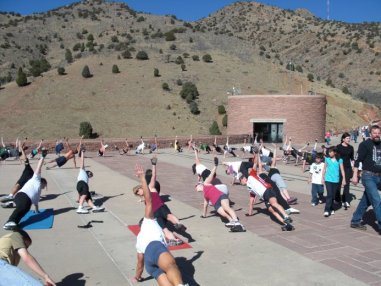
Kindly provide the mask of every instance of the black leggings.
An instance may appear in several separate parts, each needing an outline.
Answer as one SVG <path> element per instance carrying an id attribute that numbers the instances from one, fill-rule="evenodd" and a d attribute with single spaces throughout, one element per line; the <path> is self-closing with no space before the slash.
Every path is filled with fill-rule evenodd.
<path id="1" fill-rule="evenodd" d="M 11 215 L 8 220 L 8 222 L 11 221 L 16 222 L 14 223 L 18 224 L 22 218 L 30 209 L 32 204 L 31 200 L 28 196 L 28 195 L 22 192 L 20 193 L 21 192 L 17 193 L 14 199 L 15 205 L 16 203 L 16 208 Z"/>
<path id="2" fill-rule="evenodd" d="M 341 192 L 342 178 L 343 180 L 341 173 L 340 174 L 340 179 L 338 187 L 335 194 L 335 201 L 340 202 L 350 202 L 350 191 L 349 193 L 350 187 L 350 179 L 352 178 L 353 174 L 352 168 L 350 167 L 344 167 L 344 171 L 345 175 L 346 183 L 343 188 L 343 193 L 341 196 Z"/>

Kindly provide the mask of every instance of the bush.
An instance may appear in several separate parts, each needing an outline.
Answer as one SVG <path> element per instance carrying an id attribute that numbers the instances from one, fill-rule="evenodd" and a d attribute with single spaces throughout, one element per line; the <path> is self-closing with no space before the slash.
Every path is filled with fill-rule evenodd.
<path id="1" fill-rule="evenodd" d="M 210 135 L 220 135 L 222 134 L 220 130 L 217 122 L 215 121 L 214 120 L 211 126 L 210 125 L 209 131 Z"/>
<path id="2" fill-rule="evenodd" d="M 178 56 L 175 61 L 176 64 L 184 64 L 184 60 L 183 59 L 181 56 Z"/>
<path id="3" fill-rule="evenodd" d="M 160 77 L 159 69 L 158 68 L 154 68 L 154 77 Z"/>
<path id="4" fill-rule="evenodd" d="M 332 86 L 332 84 L 333 84 L 331 79 L 329 77 L 326 81 L 326 85 L 328 86 Z"/>
<path id="5" fill-rule="evenodd" d="M 168 83 L 163 83 L 162 85 L 162 89 L 166 91 L 169 91 L 170 89 Z"/>
<path id="6" fill-rule="evenodd" d="M 65 69 L 62 67 L 58 67 L 57 70 L 58 74 L 61 75 L 65 75 Z"/>
<path id="7" fill-rule="evenodd" d="M 181 64 L 181 67 L 182 71 L 186 71 L 186 65 L 185 64 Z"/>
<path id="8" fill-rule="evenodd" d="M 31 74 L 35 77 L 40 76 L 42 72 L 44 72 L 48 71 L 51 67 L 51 66 L 47 60 L 43 58 L 44 59 L 34 60 L 30 60 L 30 64 L 31 66 L 30 70 Z"/>
<path id="9" fill-rule="evenodd" d="M 94 40 L 94 36 L 91 34 L 89 34 L 87 38 L 87 39 L 89 42 L 93 42 Z"/>
<path id="10" fill-rule="evenodd" d="M 191 113 L 196 115 L 200 114 L 200 109 L 199 111 L 198 106 L 196 102 L 192 101 L 189 105 L 190 111 Z"/>
<path id="11" fill-rule="evenodd" d="M 307 76 L 308 80 L 312 82 L 314 81 L 314 77 L 313 74 L 309 73 Z"/>
<path id="12" fill-rule="evenodd" d="M 219 105 L 218 108 L 218 113 L 221 114 L 225 114 L 226 112 L 226 110 L 224 106 L 223 105 Z"/>
<path id="13" fill-rule="evenodd" d="M 82 71 L 82 76 L 85 78 L 89 78 L 93 76 L 91 74 L 89 68 L 87 65 L 85 65 Z"/>
<path id="14" fill-rule="evenodd" d="M 68 49 L 66 49 L 65 55 L 65 59 L 68 63 L 72 63 L 73 61 L 73 57 L 71 51 Z"/>
<path id="15" fill-rule="evenodd" d="M 178 86 L 182 86 L 182 84 L 183 84 L 181 79 L 178 79 L 176 82 Z"/>
<path id="16" fill-rule="evenodd" d="M 211 55 L 209 54 L 205 54 L 202 58 L 204 62 L 208 63 L 213 62 L 212 59 Z"/>
<path id="17" fill-rule="evenodd" d="M 222 125 L 223 127 L 227 127 L 227 114 L 225 114 L 222 119 Z"/>
<path id="18" fill-rule="evenodd" d="M 121 53 L 123 54 L 121 54 L 124 59 L 131 59 L 132 57 L 131 52 L 128 50 L 126 50 Z"/>
<path id="19" fill-rule="evenodd" d="M 112 67 L 112 73 L 117 74 L 115 73 L 120 73 L 120 71 L 117 65 L 114 64 Z"/>
<path id="20" fill-rule="evenodd" d="M 21 87 L 24 86 L 25 86 L 29 83 L 27 81 L 27 77 L 26 75 L 23 71 L 21 67 L 18 70 L 16 80 L 17 85 Z"/>
<path id="21" fill-rule="evenodd" d="M 297 65 L 295 69 L 297 69 L 295 70 L 301 73 L 303 73 L 303 70 L 301 66 L 299 65 Z"/>
<path id="22" fill-rule="evenodd" d="M 141 60 L 148 60 L 149 58 L 148 59 L 148 54 L 144 51 L 139 51 L 136 55 L 136 59 Z"/>
<path id="23" fill-rule="evenodd" d="M 198 55 L 193 55 L 192 57 L 193 61 L 199 61 L 200 60 Z"/>
<path id="24" fill-rule="evenodd" d="M 176 35 L 175 37 L 174 32 L 168 32 L 164 34 L 165 36 L 165 40 L 168 41 L 175 41 L 176 39 Z"/>
<path id="25" fill-rule="evenodd" d="M 114 43 L 120 42 L 119 41 L 119 40 L 117 36 L 115 35 L 111 37 L 111 41 Z"/>
<path id="26" fill-rule="evenodd" d="M 192 100 L 196 99 L 199 95 L 196 85 L 190 82 L 186 82 L 182 87 L 182 89 L 180 93 L 180 96 L 184 99 L 185 99 L 190 95 L 192 96 Z"/>
<path id="27" fill-rule="evenodd" d="M 175 44 L 173 44 L 170 46 L 170 50 L 176 50 L 177 48 Z"/>
<path id="28" fill-rule="evenodd" d="M 348 88 L 349 87 L 344 86 L 342 89 L 342 92 L 345 94 L 350 94 L 350 92 Z"/>
<path id="29" fill-rule="evenodd" d="M 93 129 L 91 123 L 86 121 L 87 122 L 81 122 L 80 125 L 79 136 L 84 136 L 85 139 L 92 138 L 93 134 Z"/>

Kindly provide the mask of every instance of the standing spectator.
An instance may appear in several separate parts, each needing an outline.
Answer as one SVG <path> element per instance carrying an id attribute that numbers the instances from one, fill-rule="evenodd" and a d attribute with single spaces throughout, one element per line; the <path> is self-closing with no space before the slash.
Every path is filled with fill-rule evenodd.
<path id="1" fill-rule="evenodd" d="M 324 191 L 324 186 L 322 183 L 323 167 L 324 169 L 323 155 L 321 154 L 317 154 L 315 158 L 315 162 L 310 166 L 310 176 L 308 182 L 308 183 L 312 183 L 311 188 L 311 196 L 312 194 L 311 202 L 311 206 L 315 206 L 319 203 L 323 203 L 324 199 L 323 195 Z"/>
<path id="2" fill-rule="evenodd" d="M 357 157 L 355 161 L 352 182 L 354 185 L 358 185 L 358 172 L 360 163 L 362 163 L 362 170 L 361 181 L 365 188 L 364 193 L 352 217 L 351 223 L 351 227 L 357 229 L 366 230 L 366 226 L 361 223 L 363 215 L 371 204 L 377 220 L 378 230 L 379 234 L 381 234 L 381 200 L 378 188 L 381 182 L 381 146 L 380 141 L 381 131 L 379 126 L 375 125 L 370 128 L 370 139 L 360 143 L 358 150 Z"/>
<path id="3" fill-rule="evenodd" d="M 339 184 L 340 180 L 340 171 L 343 178 L 342 184 L 344 185 L 346 181 L 343 165 L 343 160 L 338 156 L 337 152 L 336 147 L 333 146 L 328 149 L 328 155 L 325 159 L 325 164 L 323 170 L 323 176 L 322 183 L 326 182 L 325 183 L 327 192 L 326 203 L 324 211 L 324 216 L 327 217 L 334 214 L 333 202 L 336 191 L 340 186 Z"/>
<path id="4" fill-rule="evenodd" d="M 327 131 L 325 134 L 325 141 L 327 145 L 330 145 L 331 138 L 331 134 L 330 131 Z"/>
<path id="5" fill-rule="evenodd" d="M 351 139 L 350 134 L 346 132 L 341 136 L 341 144 L 337 145 L 337 152 L 340 157 L 343 161 L 343 165 L 345 174 L 346 181 L 344 183 L 343 193 L 341 197 L 341 190 L 340 186 L 343 182 L 343 178 L 341 175 L 340 178 L 339 187 L 336 192 L 335 197 L 335 201 L 339 203 L 342 202 L 342 206 L 347 210 L 350 206 L 350 191 L 349 193 L 350 185 L 350 180 L 352 177 L 353 172 L 352 169 L 352 163 L 354 159 L 354 147 L 349 144 Z"/>

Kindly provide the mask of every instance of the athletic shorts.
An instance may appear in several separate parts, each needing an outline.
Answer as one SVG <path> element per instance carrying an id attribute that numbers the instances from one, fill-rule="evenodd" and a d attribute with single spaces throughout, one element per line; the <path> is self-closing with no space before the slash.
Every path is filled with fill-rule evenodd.
<path id="1" fill-rule="evenodd" d="M 225 199 L 228 199 L 229 200 L 228 196 L 226 194 L 222 194 L 219 198 L 214 205 L 215 210 L 217 211 L 221 206 L 221 201 Z"/>
<path id="2" fill-rule="evenodd" d="M 211 171 L 209 169 L 205 169 L 202 173 L 201 176 L 203 180 L 204 182 L 206 178 L 210 175 Z"/>
<path id="3" fill-rule="evenodd" d="M 161 228 L 165 228 L 166 226 L 167 220 L 167 216 L 172 213 L 171 212 L 169 208 L 164 204 L 158 209 L 154 212 L 154 216 L 157 220 L 158 223 Z"/>
<path id="4" fill-rule="evenodd" d="M 144 255 L 144 261 L 145 267 L 147 272 L 156 279 L 162 274 L 164 273 L 164 271 L 158 267 L 158 262 L 159 258 L 162 253 L 168 252 L 168 250 L 164 244 L 162 242 L 158 241 L 151 241 L 146 248 Z"/>
<path id="5" fill-rule="evenodd" d="M 104 154 L 105 153 L 100 150 L 98 150 L 98 156 L 103 156 Z"/>
<path id="6" fill-rule="evenodd" d="M 62 156 L 61 156 L 57 158 L 56 161 L 58 167 L 60 167 L 64 165 L 67 161 L 66 157 Z"/>
<path id="7" fill-rule="evenodd" d="M 267 208 L 268 208 L 272 205 L 269 202 L 270 198 L 271 198 L 275 197 L 276 199 L 276 194 L 274 190 L 272 189 L 268 189 L 264 192 L 263 197 L 263 199 Z"/>
<path id="8" fill-rule="evenodd" d="M 30 165 L 29 164 L 27 160 L 25 163 L 25 167 L 21 176 L 17 182 L 18 186 L 19 184 L 20 188 L 22 188 L 28 180 L 32 178 L 34 174 L 34 172 Z"/>
<path id="9" fill-rule="evenodd" d="M 271 180 L 276 184 L 280 191 L 284 191 L 282 190 L 287 189 L 287 187 L 283 179 L 279 173 L 275 173 L 271 176 Z"/>
<path id="10" fill-rule="evenodd" d="M 89 187 L 87 183 L 83 181 L 78 181 L 76 187 L 78 192 L 80 196 L 86 195 L 87 199 L 91 199 L 91 195 L 89 191 Z"/>

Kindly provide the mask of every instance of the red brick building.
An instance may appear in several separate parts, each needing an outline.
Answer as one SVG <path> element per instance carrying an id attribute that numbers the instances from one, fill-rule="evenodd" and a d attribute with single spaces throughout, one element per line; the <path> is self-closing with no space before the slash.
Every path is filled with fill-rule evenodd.
<path id="1" fill-rule="evenodd" d="M 324 142 L 325 127 L 326 119 L 326 96 L 322 95 L 233 95 L 228 97 L 228 126 L 227 131 L 228 135 L 248 134 L 254 137 L 255 132 L 266 142 L 282 142 L 283 134 L 293 137 L 293 142 L 298 143 L 313 142 L 316 138 L 320 142 Z"/>

